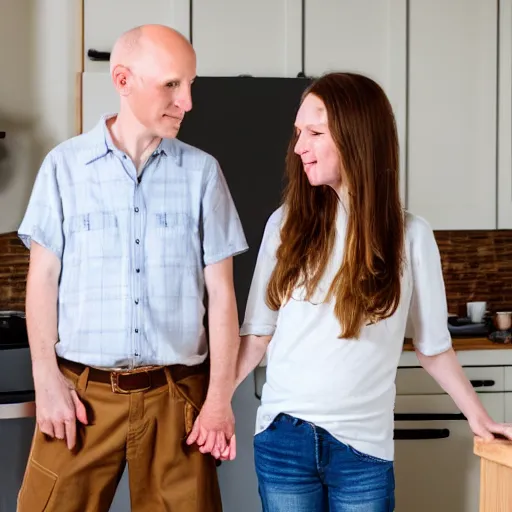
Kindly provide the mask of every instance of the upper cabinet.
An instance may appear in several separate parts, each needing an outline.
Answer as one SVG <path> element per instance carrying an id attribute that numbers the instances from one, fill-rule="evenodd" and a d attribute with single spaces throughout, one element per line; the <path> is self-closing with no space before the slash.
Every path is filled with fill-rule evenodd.
<path id="1" fill-rule="evenodd" d="M 499 54 L 499 84 L 498 89 L 499 93 L 498 126 L 498 184 L 497 188 L 498 210 L 498 229 L 512 229 L 512 0 L 500 0 L 499 35 L 500 39 Z"/>
<path id="2" fill-rule="evenodd" d="M 333 71 L 349 71 L 365 74 L 381 85 L 386 93 L 394 110 L 400 142 L 400 179 L 402 198 L 405 199 L 406 180 L 405 175 L 406 111 L 406 52 L 407 0 L 323 0 L 306 2 L 305 23 L 305 73 L 309 76 L 316 76 Z"/>
<path id="3" fill-rule="evenodd" d="M 202 76 L 224 76 L 243 75 L 285 77 L 296 77 L 302 68 L 302 0 L 259 0 L 255 1 L 233 0 L 192 0 L 192 42 L 197 54 L 197 64 L 198 74 Z"/>
<path id="4" fill-rule="evenodd" d="M 496 223 L 497 65 L 498 14 L 496 1 L 468 0 L 409 0 L 408 55 L 408 144 L 407 207 L 414 213 L 425 217 L 435 229 L 495 229 Z"/>
<path id="5" fill-rule="evenodd" d="M 395 113 L 400 145 L 400 186 L 404 204 L 411 212 L 423 216 L 437 230 L 512 228 L 512 0 L 324 0 L 320 1 L 282 0 L 86 0 L 85 5 L 85 50 L 110 51 L 116 37 L 127 28 L 146 23 L 163 23 L 174 27 L 190 39 L 197 53 L 197 73 L 203 76 L 245 75 L 279 77 L 295 77 L 301 72 L 314 77 L 332 71 L 349 71 L 363 73 L 376 80 L 385 90 Z M 100 112 L 117 102 L 109 82 L 107 62 L 93 62 L 86 58 L 83 85 L 84 126 L 91 126 Z"/>
<path id="6" fill-rule="evenodd" d="M 190 26 L 190 0 L 106 0 L 85 0 L 84 5 L 84 71 L 108 71 L 108 62 L 91 61 L 87 56 L 88 50 L 92 49 L 103 52 L 110 52 L 115 41 L 120 34 L 127 30 L 140 25 L 157 23 L 169 25 L 181 32 L 185 37 L 189 38 Z"/>

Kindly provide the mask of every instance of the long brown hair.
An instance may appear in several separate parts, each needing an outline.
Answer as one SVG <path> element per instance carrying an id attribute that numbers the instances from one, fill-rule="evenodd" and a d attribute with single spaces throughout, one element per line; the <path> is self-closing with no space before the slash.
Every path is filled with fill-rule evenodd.
<path id="1" fill-rule="evenodd" d="M 373 323 L 391 316 L 396 310 L 400 301 L 404 243 L 404 212 L 401 204 L 399 188 L 399 153 L 397 132 L 392 108 L 382 88 L 370 78 L 354 73 L 330 73 L 314 81 L 304 93 L 301 101 L 310 93 L 322 100 L 327 112 L 329 130 L 339 152 L 341 180 L 346 191 L 348 218 L 343 261 L 330 287 L 325 299 L 336 298 L 334 310 L 341 326 L 341 338 L 357 338 L 364 324 Z M 286 160 L 286 173 L 287 183 L 284 194 L 285 219 L 281 231 L 281 243 L 277 251 L 277 262 L 267 288 L 267 304 L 276 311 L 290 296 L 295 287 L 305 286 L 306 300 L 310 300 L 325 270 L 335 244 L 336 230 L 335 225 L 339 202 L 338 194 L 329 186 L 311 186 L 304 171 L 300 157 L 293 151 L 298 137 L 293 135 L 289 144 Z"/>

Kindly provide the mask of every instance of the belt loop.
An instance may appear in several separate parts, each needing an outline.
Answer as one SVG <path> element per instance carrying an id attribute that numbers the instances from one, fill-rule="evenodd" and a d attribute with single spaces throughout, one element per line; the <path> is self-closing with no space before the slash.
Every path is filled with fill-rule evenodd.
<path id="1" fill-rule="evenodd" d="M 164 366 L 164 371 L 169 388 L 169 391 L 174 391 L 175 387 L 175 384 L 171 374 L 170 370 L 168 366 Z"/>
<path id="2" fill-rule="evenodd" d="M 85 366 L 84 370 L 81 373 L 77 381 L 76 390 L 78 391 L 82 391 L 82 392 L 86 390 L 88 381 L 89 373 L 89 366 Z"/>

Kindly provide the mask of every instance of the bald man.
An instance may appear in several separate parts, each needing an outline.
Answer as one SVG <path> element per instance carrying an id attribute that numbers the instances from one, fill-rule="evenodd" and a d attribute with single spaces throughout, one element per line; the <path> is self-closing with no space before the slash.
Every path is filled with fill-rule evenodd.
<path id="1" fill-rule="evenodd" d="M 232 270 L 232 257 L 248 249 L 240 221 L 218 162 L 211 156 L 176 139 L 183 117 L 192 107 L 191 88 L 196 72 L 196 56 L 187 39 L 166 26 L 152 25 L 131 30 L 117 41 L 111 55 L 111 77 L 120 99 L 119 113 L 103 116 L 92 130 L 59 145 L 46 156 L 37 177 L 19 235 L 30 250 L 26 310 L 36 395 L 37 425 L 23 484 L 18 497 L 18 512 L 95 512 L 108 511 L 124 468 L 128 464 L 132 511 L 215 512 L 222 510 L 214 459 L 233 459 L 236 451 L 232 405 L 239 338 Z M 204 292 L 208 295 L 209 341 L 204 328 Z"/>

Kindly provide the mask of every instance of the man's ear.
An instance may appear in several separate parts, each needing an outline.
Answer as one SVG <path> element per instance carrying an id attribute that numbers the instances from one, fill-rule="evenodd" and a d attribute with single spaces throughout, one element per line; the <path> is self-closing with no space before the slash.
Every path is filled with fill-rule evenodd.
<path id="1" fill-rule="evenodd" d="M 130 93 L 131 87 L 131 83 L 133 78 L 130 70 L 125 66 L 121 65 L 117 65 L 112 71 L 112 78 L 114 85 L 116 89 L 120 95 L 126 96 Z"/>

